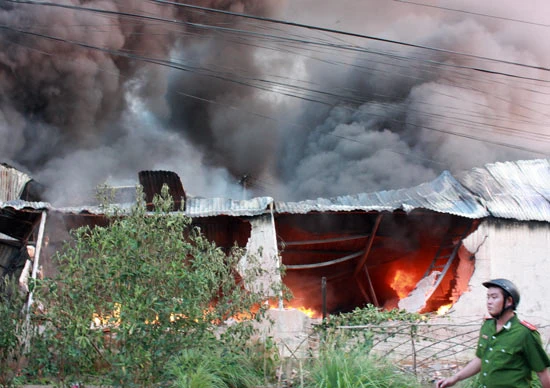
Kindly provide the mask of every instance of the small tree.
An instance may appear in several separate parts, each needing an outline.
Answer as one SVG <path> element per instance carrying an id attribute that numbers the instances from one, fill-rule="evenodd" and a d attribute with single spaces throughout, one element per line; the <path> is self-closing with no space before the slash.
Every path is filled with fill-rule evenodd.
<path id="1" fill-rule="evenodd" d="M 140 201 L 125 215 L 119 209 L 109 214 L 110 223 L 107 227 L 79 228 L 73 232 L 74 239 L 54 257 L 60 273 L 56 278 L 43 280 L 37 291 L 37 297 L 45 307 L 45 312 L 35 316 L 42 323 L 42 334 L 34 340 L 36 358 L 41 367 L 57 375 L 60 381 L 87 381 L 95 374 L 105 384 L 119 386 L 150 386 L 162 381 L 167 365 L 185 349 L 212 349 L 242 343 L 251 333 L 249 324 L 261 311 L 253 312 L 267 296 L 249 292 L 236 281 L 235 267 L 243 252 L 237 247 L 227 254 L 204 236 L 198 228 L 192 227 L 191 219 L 180 212 L 171 211 L 173 203 L 165 185 L 161 195 L 154 198 L 155 212 L 147 212 L 144 201 Z M 249 318 L 236 322 L 221 336 L 220 325 L 231 317 L 243 313 Z M 138 198 L 144 197 L 138 187 Z"/>

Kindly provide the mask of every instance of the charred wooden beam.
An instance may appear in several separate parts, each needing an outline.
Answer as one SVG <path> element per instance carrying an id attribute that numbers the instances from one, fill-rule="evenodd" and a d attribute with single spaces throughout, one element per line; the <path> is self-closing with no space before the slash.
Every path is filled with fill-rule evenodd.
<path id="1" fill-rule="evenodd" d="M 369 288 L 371 299 L 373 303 L 376 307 L 379 307 L 379 304 L 374 287 L 372 283 L 372 281 L 369 274 L 367 266 L 365 264 L 364 269 L 364 270 L 367 280 L 367 282 L 369 286 Z"/>
<path id="2" fill-rule="evenodd" d="M 358 274 L 364 266 L 370 253 L 374 239 L 378 230 L 380 224 L 382 219 L 382 213 L 379 213 L 377 217 L 374 225 L 372 229 L 364 251 L 363 256 L 359 260 L 357 264 L 354 272 L 354 276 L 357 276 Z"/>
<path id="3" fill-rule="evenodd" d="M 360 291 L 367 303 L 369 303 L 371 302 L 371 298 L 370 297 L 366 291 L 364 285 L 359 279 L 358 277 L 355 277 L 355 280 Z"/>

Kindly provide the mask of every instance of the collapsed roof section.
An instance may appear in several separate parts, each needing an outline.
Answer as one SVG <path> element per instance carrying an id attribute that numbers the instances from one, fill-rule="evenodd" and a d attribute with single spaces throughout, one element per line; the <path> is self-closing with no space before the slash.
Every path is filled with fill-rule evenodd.
<path id="1" fill-rule="evenodd" d="M 487 217 L 512 218 L 523 221 L 550 221 L 550 169 L 548 159 L 490 164 L 467 172 L 457 180 L 448 172 L 442 173 L 437 179 L 411 188 L 297 202 L 279 202 L 275 204 L 277 231 L 283 262 L 288 270 L 284 281 L 315 309 L 321 308 L 321 278 L 327 281 L 330 288 L 326 307 L 330 311 L 344 311 L 367 302 L 380 306 L 405 308 L 415 311 L 433 311 L 442 306 L 454 303 L 463 291 L 464 285 L 473 272 L 472 254 L 461 249 L 461 241 L 476 228 L 480 220 Z M 419 298 L 411 297 L 413 291 L 421 294 Z"/>
<path id="2" fill-rule="evenodd" d="M 277 213 L 306 214 L 313 211 L 322 212 L 371 211 L 379 212 L 401 210 L 408 212 L 418 209 L 422 209 L 474 219 L 482 218 L 490 215 L 475 195 L 460 184 L 449 172 L 445 171 L 439 177 L 434 180 L 415 187 L 395 190 L 370 193 L 364 193 L 327 199 L 323 198 L 298 202 L 277 202 L 275 207 Z"/>
<path id="3" fill-rule="evenodd" d="M 49 208 L 49 204 L 41 202 L 29 202 L 28 200 L 34 198 L 31 194 L 30 185 L 33 181 L 31 177 L 6 164 L 0 164 L 0 278 L 9 275 L 16 275 L 23 267 L 27 258 L 25 246 L 39 222 L 43 211 Z"/>
<path id="4" fill-rule="evenodd" d="M 460 178 L 462 185 L 479 198 L 481 203 L 493 217 L 519 220 L 524 221 L 539 221 L 550 222 L 550 159 L 539 159 L 500 163 L 488 164 L 481 168 L 475 168 L 463 174 Z"/>

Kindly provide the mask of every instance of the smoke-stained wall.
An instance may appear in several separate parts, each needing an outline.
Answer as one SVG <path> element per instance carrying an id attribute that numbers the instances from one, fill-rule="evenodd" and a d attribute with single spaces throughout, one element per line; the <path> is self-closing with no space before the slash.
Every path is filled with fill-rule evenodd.
<path id="1" fill-rule="evenodd" d="M 546 344 L 550 336 L 548 315 L 550 311 L 550 304 L 547 299 L 548 291 L 546 275 L 550 269 L 550 264 L 548 260 L 548 248 L 550 244 L 550 224 L 538 222 L 525 222 L 497 219 L 491 219 L 482 222 L 479 227 L 474 233 L 464 240 L 464 246 L 475 258 L 475 270 L 469 281 L 469 290 L 462 295 L 452 309 L 451 318 L 476 320 L 487 316 L 486 303 L 486 289 L 481 283 L 496 278 L 508 278 L 518 287 L 521 296 L 518 311 L 519 317 L 539 327 Z"/>
<path id="2" fill-rule="evenodd" d="M 269 195 L 286 201 L 407 187 L 432 179 L 445 169 L 454 172 L 495 161 L 533 158 L 549 154 L 547 66 L 550 58 L 546 1 L 534 0 L 527 5 L 509 0 L 495 5 L 468 0 L 453 3 L 453 10 L 403 2 L 363 1 L 198 0 L 186 3 L 317 26 L 334 31 L 301 28 L 156 2 L 70 0 L 61 7 L 5 1 L 0 6 L 0 153 L 3 160 L 26 172 L 47 186 L 46 199 L 59 204 L 81 203 L 98 183 L 135 184 L 137 171 L 159 169 L 176 171 L 191 195 L 241 197 L 243 177 L 247 176 L 248 195 Z M 336 30 L 352 32 L 357 36 L 335 34 Z"/>

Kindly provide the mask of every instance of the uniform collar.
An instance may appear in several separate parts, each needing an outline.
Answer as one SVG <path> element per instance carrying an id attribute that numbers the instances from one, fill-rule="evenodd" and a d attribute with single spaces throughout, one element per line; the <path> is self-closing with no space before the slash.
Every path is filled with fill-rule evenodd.
<path id="1" fill-rule="evenodd" d="M 517 317 L 515 313 L 502 327 L 503 329 L 510 330 L 510 329 L 517 319 Z"/>

